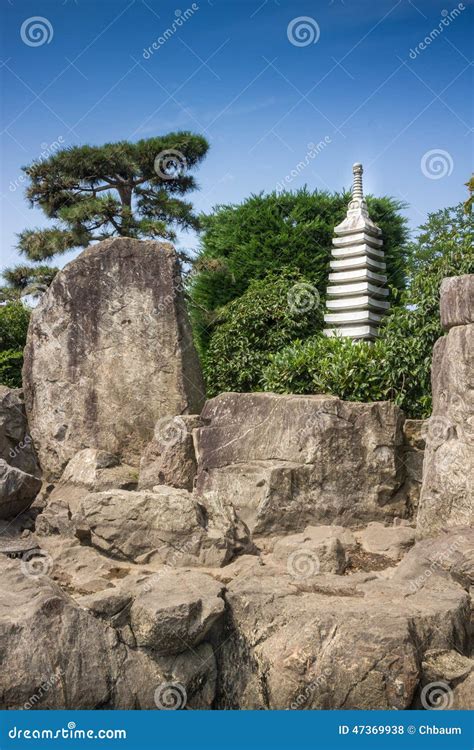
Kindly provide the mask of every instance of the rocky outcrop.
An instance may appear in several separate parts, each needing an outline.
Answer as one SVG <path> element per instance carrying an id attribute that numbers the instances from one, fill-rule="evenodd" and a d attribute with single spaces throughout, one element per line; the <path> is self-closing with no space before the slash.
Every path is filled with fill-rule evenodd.
<path id="1" fill-rule="evenodd" d="M 272 709 L 304 708 L 309 709 L 405 709 L 412 706 L 421 683 L 423 655 L 434 649 L 455 649 L 463 655 L 469 650 L 469 595 L 446 570 L 437 567 L 431 576 L 422 577 L 414 591 L 406 568 L 402 576 L 392 567 L 390 575 L 358 574 L 344 578 L 322 574 L 300 579 L 268 565 L 260 566 L 256 564 L 252 571 L 236 577 L 228 586 L 226 597 L 231 615 L 230 635 L 218 652 L 219 708 Z M 470 536 L 462 543 L 453 532 L 449 541 L 453 545 L 473 544 L 473 535 L 470 531 Z M 441 552 L 432 541 L 431 550 L 434 555 Z M 418 551 L 416 546 L 409 554 L 416 561 Z"/>
<path id="2" fill-rule="evenodd" d="M 174 487 L 192 490 L 196 473 L 196 460 L 192 434 L 193 430 L 201 426 L 201 418 L 197 415 L 183 415 L 171 419 L 165 418 L 157 423 L 153 439 L 146 448 L 140 462 L 139 489 L 148 489 L 159 484 L 166 484 Z"/>
<path id="3" fill-rule="evenodd" d="M 415 542 L 415 530 L 409 526 L 404 526 L 386 527 L 382 524 L 378 522 L 371 522 L 361 533 L 356 533 L 356 537 L 360 543 L 363 550 L 370 553 L 385 556 L 396 561 L 400 560 Z"/>
<path id="4" fill-rule="evenodd" d="M 176 707 L 210 708 L 214 697 L 216 675 L 214 655 L 209 644 L 202 644 L 185 656 L 151 657 L 142 650 L 131 648 L 122 641 L 117 630 L 76 603 L 45 575 L 38 576 L 19 562 L 0 557 L 0 658 L 2 665 L 0 681 L 0 709 L 152 709 Z M 173 699 L 182 705 L 173 705 Z"/>
<path id="5" fill-rule="evenodd" d="M 370 404 L 342 402 L 339 398 L 324 396 L 287 396 L 268 393 L 239 394 L 225 393 L 207 402 L 202 413 L 203 427 L 194 432 L 198 465 L 196 489 L 203 501 L 216 496 L 233 506 L 254 534 L 286 533 L 303 529 L 306 525 L 327 524 L 354 525 L 406 515 L 407 499 L 402 487 L 406 474 L 403 458 L 402 412 L 388 401 Z"/>
<path id="6" fill-rule="evenodd" d="M 18 389 L 10 389 L 5 386 L 0 386 L 0 458 L 13 467 L 27 474 L 39 477 L 40 471 L 32 440 L 29 434 L 22 391 Z"/>
<path id="7" fill-rule="evenodd" d="M 436 534 L 445 526 L 454 526 L 473 523 L 474 519 L 474 394 L 473 382 L 474 362 L 474 319 L 464 325 L 456 325 L 457 321 L 465 320 L 472 309 L 472 299 L 473 277 L 460 277 L 460 281 L 448 279 L 443 282 L 441 293 L 441 306 L 444 321 L 449 329 L 447 335 L 438 340 L 433 351 L 432 378 L 433 410 L 426 428 L 426 448 L 423 471 L 423 482 L 416 530 L 420 536 Z M 465 295 L 464 299 L 459 299 L 459 295 Z"/>
<path id="8" fill-rule="evenodd" d="M 202 377 L 185 310 L 177 256 L 171 245 L 117 237 L 89 247 L 59 273 L 32 315 L 25 352 L 24 379 L 25 401 L 32 438 L 37 448 L 41 466 L 48 478 L 59 478 L 69 460 L 83 448 L 94 448 L 119 455 L 125 463 L 137 466 L 144 448 L 151 440 L 157 421 L 165 417 L 199 412 L 203 401 Z"/>
<path id="9" fill-rule="evenodd" d="M 101 491 L 109 489 L 136 489 L 138 481 L 138 472 L 135 468 L 121 464 L 119 458 L 115 455 L 94 449 L 84 449 L 75 455 L 69 462 L 61 478 L 61 484 L 79 486 L 95 491 Z"/>
<path id="10" fill-rule="evenodd" d="M 7 464 L 4 460 L 0 459 L 0 519 L 7 519 L 12 518 L 21 513 L 29 508 L 41 488 L 41 480 L 36 477 L 26 473 Z"/>
<path id="11" fill-rule="evenodd" d="M 225 564 L 237 553 L 249 546 L 248 532 L 232 510 L 218 507 L 204 509 L 188 491 L 158 485 L 151 491 L 113 490 L 87 494 L 83 489 L 67 487 L 56 489 L 50 498 L 47 508 L 38 522 L 37 527 L 41 534 L 60 534 L 79 537 L 85 544 L 90 544 L 112 558 L 139 563 L 157 562 L 175 567 L 207 565 L 218 566 Z"/>
<path id="12" fill-rule="evenodd" d="M 41 488 L 40 471 L 31 438 L 29 434 L 21 390 L 0 386 L 0 519 L 11 519 L 29 508 Z"/>

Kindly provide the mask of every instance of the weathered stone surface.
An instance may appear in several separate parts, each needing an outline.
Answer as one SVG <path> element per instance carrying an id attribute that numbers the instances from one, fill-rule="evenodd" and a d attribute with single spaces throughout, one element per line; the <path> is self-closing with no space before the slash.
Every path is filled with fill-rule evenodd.
<path id="1" fill-rule="evenodd" d="M 469 605 L 467 593 L 450 575 L 436 572 L 413 593 L 406 579 L 357 576 L 353 584 L 350 579 L 322 574 L 303 586 L 286 574 L 277 575 L 265 566 L 254 569 L 253 575 L 243 574 L 229 584 L 226 599 L 231 610 L 233 633 L 217 652 L 219 676 L 218 703 L 219 708 L 272 709 L 304 708 L 323 709 L 404 709 L 412 706 L 422 675 L 420 658 L 433 649 L 453 649 L 466 654 L 469 646 Z M 340 578 L 339 594 L 335 594 L 334 578 Z M 326 578 L 330 579 L 328 589 L 324 590 Z M 415 555 L 416 547 L 409 554 Z"/>
<path id="2" fill-rule="evenodd" d="M 109 489 L 136 489 L 138 480 L 138 472 L 135 468 L 121 464 L 118 456 L 94 449 L 84 449 L 76 454 L 69 462 L 61 478 L 61 483 L 81 486 L 94 491 L 101 491 Z"/>
<path id="3" fill-rule="evenodd" d="M 154 437 L 145 450 L 140 462 L 139 489 L 149 489 L 156 485 L 163 484 L 192 491 L 196 472 L 196 460 L 192 434 L 193 430 L 202 425 L 199 415 L 185 415 L 172 418 L 160 420 L 156 425 Z"/>
<path id="4" fill-rule="evenodd" d="M 474 689 L 474 672 L 470 672 L 472 673 L 462 682 L 454 688 L 453 695 L 453 702 L 451 708 L 454 710 L 467 710 L 472 711 L 474 703 L 473 701 Z"/>
<path id="5" fill-rule="evenodd" d="M 277 541 L 273 549 L 273 557 L 284 564 L 288 573 L 297 578 L 303 578 L 320 573 L 329 573 L 342 574 L 346 568 L 348 560 L 345 547 L 356 546 L 356 541 L 353 535 L 349 530 L 336 526 L 322 526 L 318 527 L 308 527 L 301 533 L 287 536 Z"/>
<path id="6" fill-rule="evenodd" d="M 301 530 L 307 525 L 334 523 L 348 525 L 403 516 L 407 513 L 407 500 L 402 485 L 406 473 L 403 461 L 402 412 L 388 401 L 369 404 L 344 402 L 335 397 L 319 396 L 287 396 L 268 393 L 237 394 L 225 393 L 207 402 L 201 415 L 205 426 L 194 432 L 198 465 L 195 489 L 205 502 L 217 495 L 224 503 L 233 504 L 241 518 L 255 534 L 275 534 Z"/>
<path id="7" fill-rule="evenodd" d="M 378 522 L 369 523 L 365 529 L 355 535 L 360 542 L 363 549 L 368 552 L 386 556 L 394 560 L 400 560 L 411 546 L 414 544 L 416 534 L 414 528 L 403 526 L 386 527 L 382 524 Z"/>
<path id="8" fill-rule="evenodd" d="M 404 484 L 404 491 L 406 495 L 408 511 L 410 517 L 416 517 L 417 508 L 418 508 L 423 478 L 423 465 L 425 445 L 425 420 L 415 419 L 406 419 L 403 425 L 403 431 L 404 441 L 403 445 L 402 460 L 405 468 L 406 476 Z"/>
<path id="9" fill-rule="evenodd" d="M 39 477 L 40 471 L 32 441 L 29 434 L 24 405 L 22 391 L 18 389 L 10 389 L 5 386 L 0 385 L 0 458 L 12 466 L 26 473 Z"/>
<path id="10" fill-rule="evenodd" d="M 433 354 L 432 377 L 433 411 L 426 428 L 426 447 L 423 471 L 423 481 L 417 523 L 417 533 L 421 536 L 436 534 L 445 526 L 457 526 L 473 523 L 474 519 L 474 386 L 474 324 L 452 328 L 447 335 L 437 341 Z"/>
<path id="11" fill-rule="evenodd" d="M 164 486 L 156 486 L 153 491 L 130 492 L 119 490 L 88 494 L 82 497 L 76 506 L 76 515 L 72 520 L 78 536 L 107 554 L 121 560 L 145 563 L 156 561 L 177 567 L 193 565 L 204 565 L 219 566 L 230 560 L 236 551 L 240 551 L 247 540 L 245 529 L 241 528 L 234 516 L 210 509 L 206 512 L 187 491 Z"/>
<path id="12" fill-rule="evenodd" d="M 203 641 L 211 627 L 224 613 L 223 586 L 208 575 L 195 571 L 184 572 L 172 570 L 165 570 L 154 575 L 137 591 L 131 608 L 130 617 L 131 627 L 138 646 L 146 648 L 163 655 L 179 653 L 190 650 Z"/>
<path id="13" fill-rule="evenodd" d="M 443 279 L 440 290 L 440 304 L 441 324 L 446 331 L 455 326 L 460 326 L 474 323 L 474 274 Z"/>
<path id="14" fill-rule="evenodd" d="M 0 709 L 163 709 L 164 691 L 170 690 L 169 684 L 178 683 L 183 697 L 182 707 L 209 708 L 214 698 L 216 674 L 214 655 L 209 643 L 200 645 L 194 652 L 172 657 L 151 659 L 142 651 L 131 649 L 120 642 L 116 630 L 80 607 L 46 576 L 32 577 L 23 574 L 20 563 L 0 556 L 0 658 L 2 665 L 0 680 Z"/>
<path id="15" fill-rule="evenodd" d="M 39 491 L 41 487 L 41 480 L 34 476 L 11 466 L 4 460 L 0 458 L 0 519 L 9 519 L 14 517 L 28 509 Z"/>
<path id="16" fill-rule="evenodd" d="M 452 686 L 464 680 L 474 669 L 474 661 L 453 650 L 441 649 L 435 649 L 426 652 L 422 665 L 423 673 L 423 678 L 426 683 L 435 682 L 442 680 Z"/>
<path id="17" fill-rule="evenodd" d="M 82 448 L 95 448 L 119 455 L 128 464 L 137 465 L 144 449 L 151 439 L 157 421 L 166 416 L 200 411 L 203 399 L 202 377 L 186 314 L 176 253 L 170 244 L 116 237 L 90 247 L 58 274 L 32 315 L 25 353 L 24 378 L 25 400 L 30 428 L 43 470 L 48 477 L 59 477 L 68 461 Z"/>

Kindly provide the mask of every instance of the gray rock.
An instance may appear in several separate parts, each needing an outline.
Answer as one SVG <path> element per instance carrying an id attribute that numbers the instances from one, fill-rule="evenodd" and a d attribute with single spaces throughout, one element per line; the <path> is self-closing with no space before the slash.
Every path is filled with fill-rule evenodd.
<path id="1" fill-rule="evenodd" d="M 403 425 L 403 433 L 404 439 L 402 459 L 405 468 L 406 476 L 404 486 L 404 490 L 406 494 L 408 510 L 410 517 L 416 517 L 417 508 L 418 508 L 423 478 L 423 465 L 425 445 L 425 433 L 426 431 L 425 420 L 415 419 L 406 419 Z"/>
<path id="2" fill-rule="evenodd" d="M 233 631 L 217 652 L 220 680 L 217 702 L 218 708 L 265 709 L 405 709 L 411 707 L 422 678 L 420 660 L 434 649 L 454 649 L 467 654 L 469 611 L 467 594 L 451 576 L 436 572 L 414 593 L 406 579 L 385 579 L 374 575 L 339 577 L 322 574 L 302 587 L 288 575 L 276 576 L 273 570 L 261 565 L 250 575 L 242 575 L 229 583 L 226 598 L 232 614 Z M 339 578 L 340 584 L 336 589 L 335 578 Z M 417 545 L 409 554 L 416 554 Z"/>
<path id="3" fill-rule="evenodd" d="M 444 526 L 460 526 L 474 523 L 474 513 L 474 392 L 472 385 L 472 374 L 474 370 L 474 324 L 452 328 L 447 335 L 437 341 L 433 354 L 432 377 L 433 411 L 426 428 L 426 447 L 423 471 L 423 482 L 417 521 L 417 532 L 420 537 L 437 534 Z"/>
<path id="4" fill-rule="evenodd" d="M 414 544 L 416 535 L 415 529 L 407 526 L 403 526 L 385 527 L 382 523 L 374 522 L 368 525 L 365 529 L 357 533 L 356 535 L 363 549 L 367 552 L 385 556 L 397 561 L 401 559 L 410 547 Z"/>
<path id="5" fill-rule="evenodd" d="M 162 707 L 157 701 L 167 690 L 169 701 L 176 692 L 183 697 L 183 707 L 210 708 L 214 698 L 216 673 L 213 651 L 209 644 L 201 644 L 194 652 L 172 657 L 150 659 L 145 652 L 129 648 L 118 639 L 117 631 L 79 606 L 46 576 L 33 577 L 23 574 L 20 562 L 0 557 L 0 658 L 2 665 L 0 681 L 0 709 L 156 709 Z"/>
<path id="6" fill-rule="evenodd" d="M 447 683 L 452 687 L 461 682 L 468 677 L 470 673 L 474 671 L 474 661 L 453 650 L 443 649 L 430 650 L 425 653 L 422 665 L 423 673 L 423 678 L 426 683 L 436 682 L 441 680 Z"/>
<path id="7" fill-rule="evenodd" d="M 206 504 L 211 497 L 219 497 L 222 502 L 233 505 L 242 519 L 255 534 L 279 534 L 302 530 L 307 525 L 335 523 L 349 525 L 407 515 L 407 498 L 402 486 L 406 473 L 403 461 L 402 412 L 388 401 L 370 404 L 344 402 L 335 397 L 321 396 L 287 396 L 268 393 L 239 394 L 225 393 L 207 402 L 201 415 L 205 426 L 194 432 L 198 465 L 196 490 Z"/>
<path id="8" fill-rule="evenodd" d="M 116 237 L 91 246 L 59 272 L 32 315 L 25 352 L 24 377 L 25 401 L 31 432 L 43 470 L 49 478 L 59 478 L 67 462 L 82 448 L 95 448 L 119 455 L 125 463 L 136 467 L 145 447 L 151 439 L 157 421 L 169 415 L 199 412 L 203 401 L 203 388 L 200 367 L 193 344 L 185 308 L 178 262 L 174 249 L 169 244 Z"/>
<path id="9" fill-rule="evenodd" d="M 448 330 L 455 326 L 460 326 L 474 323 L 474 274 L 443 279 L 440 291 L 440 305 L 441 323 L 444 329 Z"/>
<path id="10" fill-rule="evenodd" d="M 352 533 L 347 529 L 336 526 L 321 526 L 319 527 L 308 527 L 301 533 L 287 536 L 277 541 L 273 549 L 273 557 L 284 564 L 288 573 L 296 579 L 305 578 L 322 573 L 329 573 L 342 574 L 346 568 L 348 562 L 345 547 L 351 547 L 356 545 L 356 541 Z"/>
<path id="11" fill-rule="evenodd" d="M 137 645 L 163 655 L 189 651 L 204 640 L 210 629 L 224 613 L 223 586 L 208 575 L 195 571 L 186 572 L 171 570 L 165 570 L 149 578 L 143 587 L 137 591 L 131 608 L 130 617 L 131 626 Z"/>
<path id="12" fill-rule="evenodd" d="M 25 473 L 19 469 L 9 465 L 5 460 L 0 459 L 0 519 L 8 519 L 13 518 L 28 509 L 41 488 L 41 480 L 33 475 Z"/>
<path id="13" fill-rule="evenodd" d="M 138 473 L 135 468 L 121 464 L 117 456 L 95 449 L 88 448 L 78 452 L 69 462 L 61 478 L 61 483 L 81 486 L 94 491 L 103 491 L 109 489 L 136 489 L 138 480 Z"/>
<path id="14" fill-rule="evenodd" d="M 76 515 L 71 519 L 78 536 L 107 554 L 120 560 L 147 563 L 153 561 L 179 567 L 194 565 L 220 566 L 229 561 L 245 542 L 245 531 L 241 530 L 235 517 L 225 513 L 216 508 L 205 511 L 187 491 L 164 486 L 156 486 L 153 491 L 130 491 L 116 490 L 85 495 L 76 505 Z"/>
<path id="15" fill-rule="evenodd" d="M 165 418 L 157 423 L 153 440 L 147 446 L 140 462 L 139 489 L 148 489 L 154 486 L 163 484 L 192 491 L 196 472 L 196 461 L 192 435 L 192 431 L 202 425 L 198 415 L 184 415 L 179 417 Z"/>
<path id="16" fill-rule="evenodd" d="M 0 457 L 10 465 L 26 473 L 37 477 L 41 474 L 32 440 L 29 434 L 24 405 L 22 391 L 18 389 L 10 389 L 5 386 L 0 385 Z"/>

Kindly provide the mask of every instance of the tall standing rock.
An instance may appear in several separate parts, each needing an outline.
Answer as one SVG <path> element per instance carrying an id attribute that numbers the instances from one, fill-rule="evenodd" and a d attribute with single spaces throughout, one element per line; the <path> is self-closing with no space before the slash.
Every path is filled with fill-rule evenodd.
<path id="1" fill-rule="evenodd" d="M 474 275 L 444 279 L 441 288 L 441 321 L 448 333 L 437 341 L 433 350 L 432 377 L 433 410 L 426 429 L 426 448 L 423 469 L 423 480 L 417 522 L 417 533 L 421 536 L 434 535 L 446 526 L 465 526 L 474 523 Z"/>
<path id="2" fill-rule="evenodd" d="M 120 455 L 127 464 L 138 465 L 141 453 L 152 437 L 156 422 L 164 417 L 201 411 L 204 392 L 201 371 L 192 340 L 184 303 L 182 284 L 176 253 L 170 244 L 116 237 L 91 246 L 59 273 L 32 316 L 28 333 L 23 374 L 25 399 L 31 434 L 37 449 L 43 471 L 51 478 L 58 477 L 71 457 L 83 448 L 95 448 Z"/>

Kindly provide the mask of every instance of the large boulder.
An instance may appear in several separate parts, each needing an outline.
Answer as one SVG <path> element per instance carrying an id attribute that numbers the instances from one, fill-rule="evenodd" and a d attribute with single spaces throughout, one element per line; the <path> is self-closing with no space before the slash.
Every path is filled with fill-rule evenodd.
<path id="1" fill-rule="evenodd" d="M 242 519 L 257 536 L 303 530 L 306 525 L 335 523 L 346 526 L 407 515 L 407 496 L 402 486 L 406 475 L 402 430 L 403 413 L 390 402 L 370 403 L 350 403 L 331 396 L 288 396 L 269 393 L 225 393 L 207 402 L 201 415 L 204 426 L 194 432 L 198 465 L 195 489 L 205 503 L 217 497 L 223 502 L 234 506 Z"/>
<path id="2" fill-rule="evenodd" d="M 193 344 L 185 308 L 177 256 L 172 245 L 126 238 L 117 238 L 104 241 L 88 248 L 58 274 L 32 315 L 25 352 L 24 377 L 25 400 L 31 432 L 43 470 L 49 478 L 59 477 L 69 459 L 83 448 L 95 448 L 119 455 L 128 464 L 137 466 L 144 447 L 150 442 L 157 421 L 164 417 L 199 412 L 203 401 L 203 385 L 199 363 Z"/>
<path id="3" fill-rule="evenodd" d="M 474 520 L 474 383 L 473 379 L 474 365 L 474 324 L 452 327 L 447 335 L 437 341 L 434 349 L 432 371 L 433 410 L 426 429 L 426 447 L 423 471 L 423 481 L 417 521 L 417 532 L 419 536 L 435 535 L 445 526 L 455 526 L 472 524 Z"/>
<path id="4" fill-rule="evenodd" d="M 219 672 L 218 707 L 230 709 L 405 709 L 413 707 L 423 676 L 422 662 L 435 650 L 454 650 L 467 655 L 469 647 L 469 594 L 447 571 L 436 569 L 414 591 L 406 574 L 399 576 L 354 575 L 341 577 L 324 574 L 302 579 L 267 564 L 247 570 L 228 584 L 226 598 L 231 614 L 227 636 L 217 653 Z M 416 546 L 409 554 L 415 562 L 418 550 Z M 459 549 L 467 542 L 459 540 Z M 422 559 L 426 553 L 422 544 Z M 457 542 L 452 534 L 451 544 Z"/>
<path id="5" fill-rule="evenodd" d="M 122 464 L 117 456 L 103 451 L 89 448 L 78 452 L 69 462 L 61 478 L 61 484 L 81 486 L 97 492 L 109 489 L 136 489 L 138 480 L 138 470 Z"/>
<path id="6" fill-rule="evenodd" d="M 133 491 L 115 490 L 85 494 L 79 499 L 76 495 L 71 521 L 79 538 L 117 559 L 141 563 L 158 562 L 177 567 L 196 565 L 220 566 L 227 562 L 248 543 L 246 528 L 239 522 L 234 513 L 220 508 L 203 508 L 189 492 L 165 486 L 157 486 L 151 491 Z"/>
<path id="7" fill-rule="evenodd" d="M 164 484 L 192 491 L 197 467 L 192 432 L 202 424 L 199 415 L 184 415 L 171 418 L 165 418 L 156 424 L 154 437 L 146 448 L 140 462 L 139 489 L 147 489 L 160 484 Z"/>
<path id="8" fill-rule="evenodd" d="M 216 677 L 215 661 L 212 647 L 205 642 L 177 656 L 151 658 L 145 651 L 127 647 L 113 627 L 79 605 L 46 575 L 38 575 L 33 567 L 28 568 L 23 562 L 0 556 L 0 660 L 2 667 L 0 678 L 0 709 L 160 709 L 185 707 L 210 708 L 214 698 Z"/>
<path id="9" fill-rule="evenodd" d="M 162 655 L 181 653 L 194 648 L 203 641 L 210 629 L 224 613 L 223 586 L 207 575 L 196 571 L 182 572 L 172 570 L 166 571 L 151 576 L 142 588 L 137 591 L 130 612 L 130 623 L 137 645 Z"/>
<path id="10" fill-rule="evenodd" d="M 35 476 L 40 476 L 40 471 L 32 440 L 29 434 L 22 391 L 18 389 L 11 389 L 0 385 L 0 458 L 15 468 Z"/>

